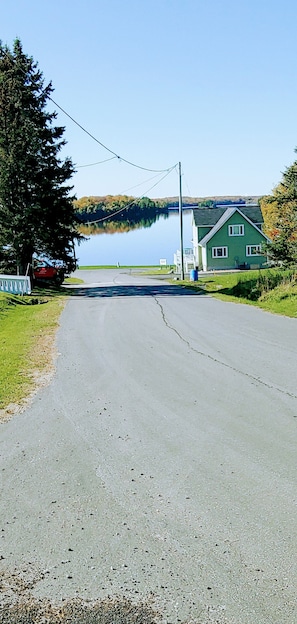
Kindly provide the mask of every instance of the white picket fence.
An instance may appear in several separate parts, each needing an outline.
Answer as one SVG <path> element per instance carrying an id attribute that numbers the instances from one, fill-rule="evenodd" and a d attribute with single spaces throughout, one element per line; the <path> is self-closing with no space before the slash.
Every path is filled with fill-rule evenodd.
<path id="1" fill-rule="evenodd" d="M 24 276 L 8 275 L 0 274 L 0 291 L 7 292 L 13 294 L 19 294 L 23 295 L 26 294 L 31 294 L 31 284 L 29 276 Z"/>

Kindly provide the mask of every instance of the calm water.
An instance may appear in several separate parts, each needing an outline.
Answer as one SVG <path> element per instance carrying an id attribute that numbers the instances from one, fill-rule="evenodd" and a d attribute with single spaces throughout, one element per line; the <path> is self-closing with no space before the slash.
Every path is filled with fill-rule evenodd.
<path id="1" fill-rule="evenodd" d="M 173 264 L 174 254 L 180 247 L 180 222 L 178 213 L 173 213 L 166 219 L 161 217 L 150 228 L 143 228 L 122 233 L 91 235 L 88 240 L 76 247 L 76 253 L 78 260 L 80 266 L 85 265 L 116 265 L 118 261 L 120 265 L 159 265 L 160 259 L 166 259 L 167 264 Z M 188 247 L 192 247 L 191 211 L 187 211 L 183 213 L 183 242 L 184 248 Z"/>

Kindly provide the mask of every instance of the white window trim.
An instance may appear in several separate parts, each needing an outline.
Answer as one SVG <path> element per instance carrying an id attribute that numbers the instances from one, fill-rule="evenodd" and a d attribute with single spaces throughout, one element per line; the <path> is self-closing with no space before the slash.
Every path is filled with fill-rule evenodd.
<path id="1" fill-rule="evenodd" d="M 226 246 L 221 246 L 219 247 L 212 247 L 212 258 L 227 258 L 228 256 L 228 247 Z M 219 250 L 223 250 L 223 251 L 222 255 L 217 255 L 217 251 Z"/>
<path id="2" fill-rule="evenodd" d="M 244 224 L 233 224 L 228 226 L 228 232 L 229 236 L 244 236 Z M 235 233 L 233 232 L 233 228 L 234 228 L 237 227 L 239 228 L 239 233 Z"/>
<path id="3" fill-rule="evenodd" d="M 261 244 L 254 244 L 252 245 L 247 245 L 246 248 L 246 256 L 249 257 L 254 257 L 258 256 L 263 255 Z M 252 248 L 256 248 L 256 253 L 254 253 L 252 252 Z"/>

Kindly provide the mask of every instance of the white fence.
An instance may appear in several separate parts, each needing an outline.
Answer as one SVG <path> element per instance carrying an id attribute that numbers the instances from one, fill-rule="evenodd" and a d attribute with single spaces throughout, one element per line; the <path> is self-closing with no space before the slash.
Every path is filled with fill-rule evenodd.
<path id="1" fill-rule="evenodd" d="M 26 294 L 31 294 L 31 284 L 29 276 L 24 276 L 6 275 L 0 274 L 0 291 L 7 292 L 13 294 L 19 294 L 23 295 Z"/>
<path id="2" fill-rule="evenodd" d="M 185 247 L 183 256 L 184 262 L 184 268 L 186 273 L 187 273 L 191 272 L 189 271 L 195 268 L 195 261 L 193 253 L 193 250 L 190 248 L 186 248 Z M 177 272 L 181 270 L 181 254 L 180 250 L 176 250 L 178 251 L 174 254 L 174 263 L 176 267 Z"/>

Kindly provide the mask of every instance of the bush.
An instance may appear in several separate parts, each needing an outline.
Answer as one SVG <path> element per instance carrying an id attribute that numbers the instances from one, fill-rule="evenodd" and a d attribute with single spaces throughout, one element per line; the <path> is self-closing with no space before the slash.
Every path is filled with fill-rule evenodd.
<path id="1" fill-rule="evenodd" d="M 238 282 L 231 290 L 230 294 L 253 301 L 256 301 L 263 297 L 281 285 L 286 286 L 296 284 L 297 279 L 297 275 L 296 271 L 284 271 L 280 270 L 278 271 L 265 271 L 265 273 L 259 272 L 258 277 L 252 279 L 244 278 L 240 278 Z"/>

